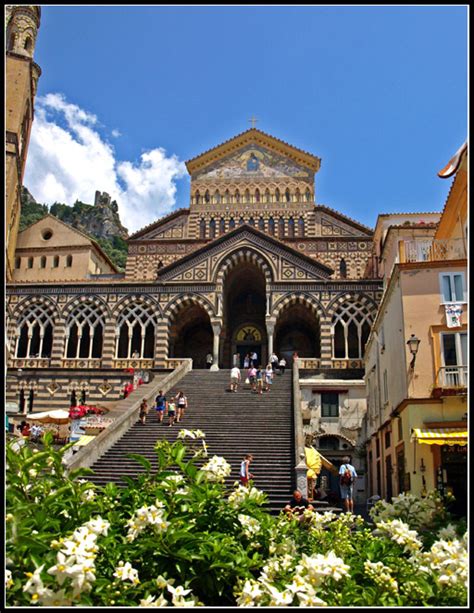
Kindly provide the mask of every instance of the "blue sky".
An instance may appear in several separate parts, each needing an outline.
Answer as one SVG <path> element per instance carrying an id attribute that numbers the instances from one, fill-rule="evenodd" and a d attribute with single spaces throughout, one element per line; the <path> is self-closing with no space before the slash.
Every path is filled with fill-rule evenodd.
<path id="1" fill-rule="evenodd" d="M 316 200 L 373 227 L 378 213 L 442 210 L 451 182 L 437 178 L 437 173 L 467 138 L 467 8 L 463 6 L 346 6 L 250 6 L 246 7 L 144 6 L 49 6 L 44 6 L 34 59 L 42 68 L 25 184 L 39 202 L 93 200 L 95 188 L 116 195 L 125 224 L 134 231 L 174 209 L 189 205 L 189 182 L 183 162 L 251 127 L 248 120 L 254 113 L 259 120 L 256 127 L 323 159 L 316 180 Z"/>

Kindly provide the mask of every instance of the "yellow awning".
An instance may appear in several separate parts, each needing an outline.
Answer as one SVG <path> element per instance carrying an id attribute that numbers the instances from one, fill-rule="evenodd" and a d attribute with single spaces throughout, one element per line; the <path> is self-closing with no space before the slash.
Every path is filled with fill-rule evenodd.
<path id="1" fill-rule="evenodd" d="M 430 445 L 434 444 L 441 445 L 468 445 L 468 434 L 467 430 L 463 430 L 452 428 L 433 428 L 424 430 L 417 428 L 412 429 L 411 441 L 415 441 L 421 444 L 426 444 Z"/>
<path id="2" fill-rule="evenodd" d="M 86 445 L 91 442 L 94 438 L 97 438 L 93 435 L 82 435 L 78 440 L 74 442 L 74 446 L 82 446 Z"/>

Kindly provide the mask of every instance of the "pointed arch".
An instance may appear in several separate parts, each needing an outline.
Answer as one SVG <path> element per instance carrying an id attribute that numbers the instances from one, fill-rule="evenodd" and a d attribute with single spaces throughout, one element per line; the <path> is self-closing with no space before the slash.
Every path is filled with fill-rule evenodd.
<path id="1" fill-rule="evenodd" d="M 290 217 L 288 221 L 288 237 L 292 238 L 295 237 L 295 223 L 293 217 Z"/>
<path id="2" fill-rule="evenodd" d="M 264 275 L 266 284 L 272 283 L 276 273 L 271 262 L 263 254 L 256 250 L 249 248 L 241 248 L 224 256 L 216 265 L 214 274 L 214 278 L 216 285 L 222 286 L 226 277 L 233 268 L 244 262 L 256 265 Z"/>

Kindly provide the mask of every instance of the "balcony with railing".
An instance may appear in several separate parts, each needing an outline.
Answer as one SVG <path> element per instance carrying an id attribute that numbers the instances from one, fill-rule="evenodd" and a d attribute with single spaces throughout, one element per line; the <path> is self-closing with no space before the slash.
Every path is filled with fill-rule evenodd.
<path id="1" fill-rule="evenodd" d="M 433 261 L 440 261 L 466 259 L 467 255 L 467 251 L 465 242 L 463 238 L 455 239 L 417 239 L 400 241 L 399 246 L 399 262 L 403 263 Z"/>
<path id="2" fill-rule="evenodd" d="M 436 379 L 436 385 L 432 392 L 432 397 L 439 397 L 447 395 L 464 395 L 466 392 L 468 384 L 468 366 L 458 365 L 456 366 L 447 366 L 439 368 Z"/>

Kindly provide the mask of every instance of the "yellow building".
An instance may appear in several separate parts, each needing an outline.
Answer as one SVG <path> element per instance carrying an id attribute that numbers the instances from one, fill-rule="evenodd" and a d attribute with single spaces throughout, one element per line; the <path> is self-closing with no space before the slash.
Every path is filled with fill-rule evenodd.
<path id="1" fill-rule="evenodd" d="M 37 6 L 20 5 L 6 6 L 6 57 L 5 61 L 6 77 L 5 119 L 6 123 L 6 168 L 5 172 L 6 186 L 6 215 L 5 219 L 6 269 L 7 282 L 12 279 L 13 262 L 21 212 L 21 189 L 25 167 L 34 109 L 34 99 L 41 70 L 33 60 L 36 38 L 40 22 L 41 9 Z"/>
<path id="2" fill-rule="evenodd" d="M 439 222 L 434 222 L 432 213 L 411 215 L 400 223 L 400 215 L 379 215 L 374 235 L 378 261 L 382 264 L 385 291 L 366 347 L 365 360 L 368 409 L 365 422 L 369 473 L 368 492 L 388 499 L 404 490 L 419 494 L 434 489 L 452 490 L 457 500 L 453 510 L 465 514 L 467 497 L 467 342 L 468 320 L 467 285 L 467 147 L 463 146 L 439 176 L 445 178 L 455 175 L 452 187 Z"/>

